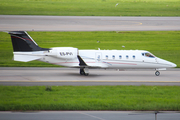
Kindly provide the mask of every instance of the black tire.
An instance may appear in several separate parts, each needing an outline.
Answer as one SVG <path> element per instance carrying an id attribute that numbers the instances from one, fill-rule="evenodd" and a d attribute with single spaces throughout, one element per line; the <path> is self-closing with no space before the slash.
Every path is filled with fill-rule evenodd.
<path id="1" fill-rule="evenodd" d="M 89 74 L 90 73 L 85 73 L 84 69 L 80 69 L 80 75 L 83 75 L 88 76 Z"/>
<path id="2" fill-rule="evenodd" d="M 90 74 L 88 73 L 83 74 L 86 76 L 87 76 Z"/>
<path id="3" fill-rule="evenodd" d="M 159 70 L 158 72 L 157 70 L 155 73 L 156 76 L 159 76 L 160 74 Z"/>
<path id="4" fill-rule="evenodd" d="M 84 69 L 80 69 L 80 75 L 85 75 Z"/>

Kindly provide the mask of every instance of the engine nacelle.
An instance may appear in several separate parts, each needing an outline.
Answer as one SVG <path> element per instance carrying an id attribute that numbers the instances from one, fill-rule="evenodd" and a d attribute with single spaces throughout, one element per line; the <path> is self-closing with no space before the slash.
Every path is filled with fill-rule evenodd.
<path id="1" fill-rule="evenodd" d="M 56 48 L 51 48 L 50 54 L 59 58 L 64 59 L 73 59 L 77 58 L 78 52 L 78 48 L 68 47 L 54 47 Z"/>

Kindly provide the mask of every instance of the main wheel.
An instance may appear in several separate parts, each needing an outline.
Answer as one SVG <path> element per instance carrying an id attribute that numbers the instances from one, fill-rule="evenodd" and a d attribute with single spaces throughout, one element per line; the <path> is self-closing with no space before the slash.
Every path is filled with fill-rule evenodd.
<path id="1" fill-rule="evenodd" d="M 86 76 L 87 76 L 90 74 L 88 73 L 83 74 Z"/>
<path id="2" fill-rule="evenodd" d="M 85 75 L 84 69 L 80 69 L 80 75 Z"/>
<path id="3" fill-rule="evenodd" d="M 85 73 L 84 69 L 80 69 L 80 75 L 83 75 L 88 76 L 89 74 L 90 73 Z"/>
<path id="4" fill-rule="evenodd" d="M 159 70 L 158 72 L 157 70 L 155 73 L 156 76 L 159 76 L 160 74 Z"/>

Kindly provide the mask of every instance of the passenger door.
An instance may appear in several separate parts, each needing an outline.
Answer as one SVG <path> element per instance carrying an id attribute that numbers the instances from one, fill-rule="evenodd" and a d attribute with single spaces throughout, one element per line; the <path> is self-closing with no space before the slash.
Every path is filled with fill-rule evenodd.
<path id="1" fill-rule="evenodd" d="M 95 53 L 95 61 L 97 62 L 101 62 L 102 58 L 102 53 L 98 52 L 99 53 Z"/>

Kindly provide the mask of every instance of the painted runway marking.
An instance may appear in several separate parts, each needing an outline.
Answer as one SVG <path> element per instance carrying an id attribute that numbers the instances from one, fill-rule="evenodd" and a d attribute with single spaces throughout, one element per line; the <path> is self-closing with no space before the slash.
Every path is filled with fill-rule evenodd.
<path id="1" fill-rule="evenodd" d="M 82 112 L 79 113 L 81 114 L 92 117 L 93 118 L 99 119 L 100 120 L 106 120 L 101 118 L 100 118 L 86 113 Z"/>

